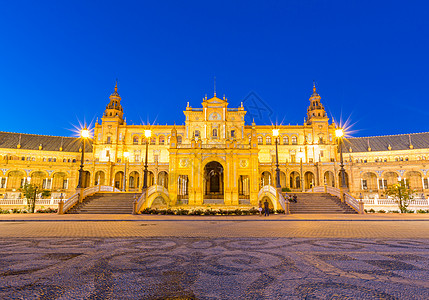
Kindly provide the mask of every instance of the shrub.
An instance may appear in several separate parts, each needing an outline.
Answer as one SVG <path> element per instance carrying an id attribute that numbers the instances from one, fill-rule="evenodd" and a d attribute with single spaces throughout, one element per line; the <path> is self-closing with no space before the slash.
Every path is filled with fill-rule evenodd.
<path id="1" fill-rule="evenodd" d="M 386 211 L 384 210 L 379 210 L 378 213 L 386 213 Z"/>
<path id="2" fill-rule="evenodd" d="M 10 211 L 8 210 L 4 210 L 0 208 L 0 214 L 10 214 Z"/>
<path id="3" fill-rule="evenodd" d="M 427 210 L 420 209 L 415 212 L 417 213 L 429 213 L 429 209 Z"/>
<path id="4" fill-rule="evenodd" d="M 277 209 L 276 212 L 278 214 L 284 214 L 285 212 L 285 210 L 281 209 Z"/>
<path id="5" fill-rule="evenodd" d="M 57 213 L 58 211 L 58 209 L 48 208 L 44 209 L 40 209 L 35 212 L 37 213 Z"/>
<path id="6" fill-rule="evenodd" d="M 189 211 L 185 209 L 180 209 L 176 211 L 176 214 L 179 215 L 188 215 Z"/>
<path id="7" fill-rule="evenodd" d="M 399 213 L 399 211 L 397 210 L 391 210 L 387 212 L 391 213 Z"/>
<path id="8" fill-rule="evenodd" d="M 375 213 L 375 210 L 371 208 L 368 212 L 371 213 Z"/>

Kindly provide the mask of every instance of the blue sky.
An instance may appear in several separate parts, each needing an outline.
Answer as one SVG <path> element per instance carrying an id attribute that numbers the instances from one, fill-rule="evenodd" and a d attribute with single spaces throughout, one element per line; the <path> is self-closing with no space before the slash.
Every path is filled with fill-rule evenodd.
<path id="1" fill-rule="evenodd" d="M 231 107 L 237 107 L 251 92 L 267 109 L 265 115 L 254 119 L 259 125 L 277 121 L 286 124 L 303 124 L 314 80 L 330 117 L 350 119 L 357 136 L 380 135 L 428 131 L 427 92 L 429 88 L 429 22 L 427 16 L 429 5 L 426 1 L 301 1 L 7 1 L 2 4 L 0 62 L 0 86 L 2 93 L 2 131 L 71 136 L 70 129 L 81 120 L 91 121 L 101 117 L 117 78 L 124 111 L 128 124 L 147 122 L 163 124 L 183 123 L 186 103 L 198 108 L 205 94 L 212 96 L 215 75 L 218 96 L 226 95 Z"/>

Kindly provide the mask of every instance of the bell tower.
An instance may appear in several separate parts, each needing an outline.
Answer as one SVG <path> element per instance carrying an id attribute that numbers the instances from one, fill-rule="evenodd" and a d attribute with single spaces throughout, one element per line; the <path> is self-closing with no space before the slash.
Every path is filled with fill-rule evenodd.
<path id="1" fill-rule="evenodd" d="M 316 91 L 316 87 L 314 81 L 313 83 L 313 93 L 309 99 L 310 103 L 310 105 L 307 110 L 307 125 L 311 125 L 314 121 L 328 121 L 328 117 L 326 116 L 326 112 L 323 106 L 320 101 L 321 97 L 320 96 Z"/>
<path id="2" fill-rule="evenodd" d="M 309 97 L 310 104 L 307 110 L 307 115 L 306 128 L 311 128 L 311 131 L 306 131 L 306 142 L 310 144 L 324 144 L 328 143 L 329 139 L 329 119 L 326 114 L 326 112 L 320 100 L 321 99 L 320 95 L 316 91 L 316 87 L 313 81 L 313 94 Z"/>
<path id="3" fill-rule="evenodd" d="M 123 116 L 123 109 L 120 103 L 121 99 L 121 98 L 117 91 L 118 90 L 117 83 L 116 81 L 114 92 L 109 97 L 110 101 L 106 108 L 103 118 L 104 119 L 115 119 L 115 121 L 119 121 L 120 126 L 124 123 Z"/>

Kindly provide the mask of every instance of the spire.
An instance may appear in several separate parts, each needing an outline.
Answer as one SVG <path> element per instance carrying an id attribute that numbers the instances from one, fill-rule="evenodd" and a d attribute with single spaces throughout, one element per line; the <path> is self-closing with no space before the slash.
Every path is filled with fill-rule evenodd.
<path id="1" fill-rule="evenodd" d="M 313 82 L 313 93 L 316 93 L 316 87 L 314 79 Z"/>
<path id="2" fill-rule="evenodd" d="M 118 83 L 118 79 L 116 79 L 115 88 L 115 93 L 117 93 L 118 88 L 117 87 Z"/>
<path id="3" fill-rule="evenodd" d="M 216 76 L 214 76 L 214 97 L 216 97 Z"/>

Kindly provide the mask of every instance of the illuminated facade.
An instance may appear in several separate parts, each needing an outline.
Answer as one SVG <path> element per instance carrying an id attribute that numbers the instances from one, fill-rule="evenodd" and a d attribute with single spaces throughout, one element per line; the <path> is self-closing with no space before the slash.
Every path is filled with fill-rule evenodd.
<path id="1" fill-rule="evenodd" d="M 249 204 L 257 205 L 259 189 L 265 185 L 275 185 L 276 168 L 275 145 L 276 139 L 273 135 L 273 126 L 246 125 L 244 121 L 246 111 L 243 105 L 233 108 L 229 107 L 227 99 L 214 96 L 210 99 L 204 98 L 201 107 L 194 108 L 187 105 L 184 111 L 185 125 L 146 126 L 142 125 L 128 125 L 125 120 L 120 96 L 116 86 L 100 122 L 95 124 L 92 142 L 85 145 L 84 186 L 110 185 L 129 192 L 141 192 L 143 183 L 143 172 L 146 154 L 146 142 L 148 142 L 148 185 L 161 185 L 168 189 L 171 204 L 181 204 L 198 205 L 220 203 L 227 205 Z M 404 177 L 420 194 L 429 195 L 428 179 L 429 133 L 418 134 L 360 138 L 348 138 L 343 147 L 347 184 L 352 195 L 357 197 L 362 193 L 363 197 L 384 197 L 385 187 Z M 82 146 L 78 138 L 57 137 L 1 132 L 0 137 L 0 194 L 5 198 L 15 198 L 20 196 L 19 188 L 26 182 L 36 183 L 52 191 L 54 198 L 61 194 L 68 196 L 74 193 L 77 184 Z M 301 125 L 279 125 L 278 152 L 281 187 L 297 192 L 321 185 L 339 186 L 339 158 L 334 123 L 330 123 L 315 87 L 313 87 L 305 123 Z M 147 140 L 144 133 L 146 129 L 151 129 L 151 137 Z"/>

